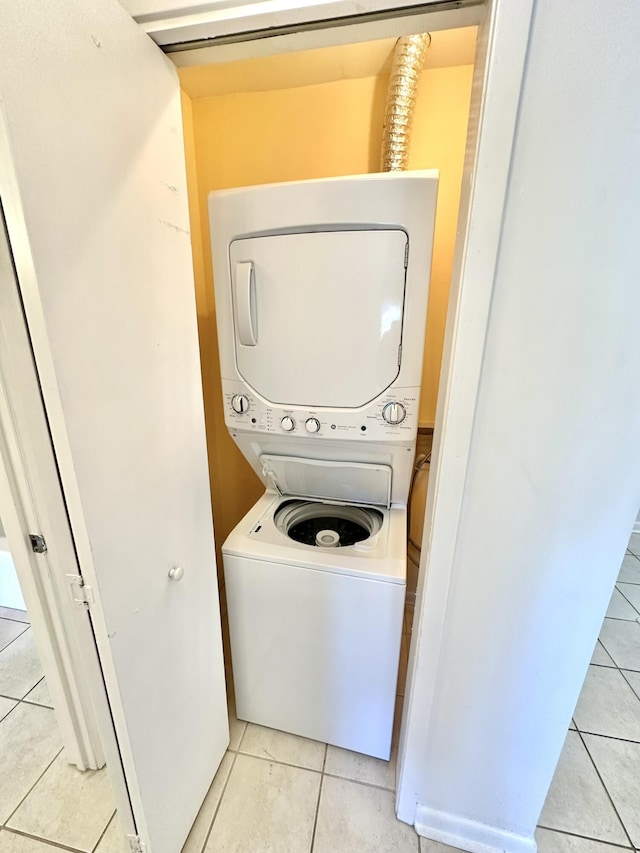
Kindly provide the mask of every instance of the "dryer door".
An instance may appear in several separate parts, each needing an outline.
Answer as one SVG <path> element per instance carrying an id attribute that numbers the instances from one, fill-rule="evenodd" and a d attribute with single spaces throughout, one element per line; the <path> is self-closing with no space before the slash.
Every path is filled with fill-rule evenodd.
<path id="1" fill-rule="evenodd" d="M 408 239 L 405 231 L 392 229 L 310 232 L 233 240 L 230 249 L 230 275 L 233 292 L 236 363 L 241 376 L 260 396 L 273 403 L 311 407 L 360 408 L 385 391 L 398 375 L 400 363 Z"/>

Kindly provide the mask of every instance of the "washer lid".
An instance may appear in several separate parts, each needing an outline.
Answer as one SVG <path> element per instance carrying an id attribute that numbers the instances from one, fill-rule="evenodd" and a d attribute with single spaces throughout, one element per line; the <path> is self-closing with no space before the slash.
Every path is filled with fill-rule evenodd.
<path id="1" fill-rule="evenodd" d="M 392 474 L 391 467 L 384 465 L 317 460 L 304 458 L 275 455 L 261 455 L 260 460 L 265 478 L 269 480 L 281 495 L 338 501 L 342 503 L 376 505 L 390 507 Z"/>

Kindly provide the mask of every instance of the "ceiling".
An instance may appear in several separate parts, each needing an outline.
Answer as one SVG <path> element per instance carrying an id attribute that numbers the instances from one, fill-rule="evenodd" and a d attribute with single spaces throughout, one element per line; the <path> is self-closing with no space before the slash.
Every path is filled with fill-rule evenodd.
<path id="1" fill-rule="evenodd" d="M 277 90 L 388 74 L 396 38 L 329 47 L 209 65 L 181 68 L 179 74 L 182 87 L 191 98 L 203 98 L 227 94 Z M 424 67 L 433 68 L 473 64 L 477 31 L 476 26 L 432 32 L 432 44 L 428 51 Z"/>

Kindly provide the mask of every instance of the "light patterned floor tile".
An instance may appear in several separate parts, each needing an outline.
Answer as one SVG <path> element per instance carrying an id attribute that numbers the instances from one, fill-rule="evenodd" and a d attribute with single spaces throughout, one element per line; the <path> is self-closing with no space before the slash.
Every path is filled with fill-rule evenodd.
<path id="1" fill-rule="evenodd" d="M 52 701 L 49 692 L 45 677 L 24 697 L 25 701 L 26 701 L 42 705 L 46 707 L 53 707 Z"/>
<path id="2" fill-rule="evenodd" d="M 555 831 L 538 828 L 535 834 L 538 847 L 538 853 L 615 853 L 615 849 L 610 845 L 600 842 Z"/>
<path id="3" fill-rule="evenodd" d="M 629 601 L 636 611 L 636 618 L 640 618 L 640 584 L 619 583 L 618 588 L 624 597 Z"/>
<path id="4" fill-rule="evenodd" d="M 1 606 L 0 609 L 0 618 L 5 618 L 10 619 L 27 624 L 30 624 L 30 620 L 27 611 Z"/>
<path id="5" fill-rule="evenodd" d="M 324 776 L 322 784 L 313 853 L 381 853 L 385 851 L 392 853 L 419 853 L 419 839 L 412 827 L 397 820 L 394 809 L 394 796 L 392 792 L 345 780 Z"/>
<path id="6" fill-rule="evenodd" d="M 235 752 L 239 746 L 245 731 L 247 724 L 246 722 L 238 720 L 236 715 L 235 704 L 232 698 L 230 696 L 228 705 L 229 723 L 229 734 L 230 740 L 228 749 Z"/>
<path id="7" fill-rule="evenodd" d="M 105 829 L 115 809 L 113 797 L 106 769 L 82 772 L 69 764 L 62 752 L 52 764 L 7 823 L 8 827 L 84 851 L 92 851 Z"/>
<path id="8" fill-rule="evenodd" d="M 206 796 L 183 848 L 182 853 L 201 853 L 203 848 L 230 773 L 235 757 L 234 753 L 227 752 L 223 758 L 219 768 Z"/>
<path id="9" fill-rule="evenodd" d="M 313 770 L 322 770 L 326 745 L 323 743 L 254 724 L 248 724 L 239 748 L 239 752 L 275 761 L 294 765 Z"/>
<path id="10" fill-rule="evenodd" d="M 539 822 L 544 827 L 588 836 L 595 839 L 623 845 L 628 843 L 628 839 L 619 821 L 578 733 L 569 731 Z"/>
<path id="11" fill-rule="evenodd" d="M 594 666 L 590 665 L 574 715 L 577 728 L 581 731 L 613 737 L 640 741 L 640 701 L 622 675 L 617 669 Z"/>
<path id="12" fill-rule="evenodd" d="M 631 537 L 628 546 L 628 550 L 635 555 L 640 557 L 640 533 L 635 533 L 631 535 Z"/>
<path id="13" fill-rule="evenodd" d="M 635 692 L 638 697 L 640 697 L 640 672 L 637 672 L 625 670 L 623 672 L 624 676 L 631 687 Z"/>
<path id="14" fill-rule="evenodd" d="M 10 699 L 0 696 L 0 721 L 2 721 L 13 708 L 15 708 L 18 703 L 17 700 Z"/>
<path id="15" fill-rule="evenodd" d="M 0 652 L 10 643 L 27 630 L 28 630 L 29 626 L 23 623 L 12 620 L 0 618 Z"/>
<path id="16" fill-rule="evenodd" d="M 0 654 L 0 694 L 14 698 L 21 699 L 43 678 L 43 673 L 30 628 L 7 646 Z"/>
<path id="17" fill-rule="evenodd" d="M 640 584 L 640 560 L 637 556 L 629 555 L 625 555 L 621 567 L 618 577 L 618 582 L 626 582 Z"/>
<path id="18" fill-rule="evenodd" d="M 20 703 L 0 723 L 0 795 L 0 823 L 4 823 L 26 795 L 62 747 L 53 711 L 39 706 Z"/>
<path id="19" fill-rule="evenodd" d="M 362 782 L 392 790 L 395 790 L 396 759 L 397 751 L 396 747 L 392 747 L 391 760 L 385 761 L 334 746 L 328 746 L 325 764 L 325 773 L 358 782 Z"/>
<path id="20" fill-rule="evenodd" d="M 585 735 L 585 742 L 624 825 L 635 847 L 640 847 L 640 744 L 589 735 Z"/>
<path id="21" fill-rule="evenodd" d="M 94 853 L 131 853 L 125 838 L 124 833 L 117 814 L 115 814 L 111 820 Z"/>
<path id="22" fill-rule="evenodd" d="M 640 671 L 640 623 L 609 619 L 605 618 L 600 634 L 600 640 L 606 650 L 619 668 Z"/>
<path id="23" fill-rule="evenodd" d="M 606 617 L 610 618 L 634 621 L 638 618 L 639 614 L 629 602 L 621 593 L 618 588 L 614 588 L 606 614 Z M 626 586 L 635 587 L 640 591 L 640 585 L 627 584 Z"/>
<path id="24" fill-rule="evenodd" d="M 242 853 L 252 851 L 263 853 L 304 853 L 310 849 L 321 775 L 316 772 L 270 762 L 238 753 L 205 849 L 209 853 Z"/>
<path id="25" fill-rule="evenodd" d="M 419 849 L 420 853 L 459 853 L 459 849 L 443 843 L 422 837 L 419 838 L 420 844 Z"/>
<path id="26" fill-rule="evenodd" d="M 615 664 L 600 642 L 601 641 L 597 641 L 591 660 L 592 665 L 615 667 Z"/>
<path id="27" fill-rule="evenodd" d="M 0 829 L 0 853 L 56 853 L 60 853 L 60 848 L 43 842 L 13 833 L 8 830 Z"/>

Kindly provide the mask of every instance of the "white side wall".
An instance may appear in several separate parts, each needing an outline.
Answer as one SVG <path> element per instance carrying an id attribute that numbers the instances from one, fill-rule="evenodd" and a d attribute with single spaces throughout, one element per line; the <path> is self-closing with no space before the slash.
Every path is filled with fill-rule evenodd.
<path id="1" fill-rule="evenodd" d="M 416 825 L 421 833 L 474 851 L 533 849 L 532 835 L 550 783 L 640 501 L 640 400 L 637 390 L 640 361 L 638 341 L 640 245 L 640 101 L 636 95 L 640 71 L 640 7 L 632 0 L 617 3 L 615 13 L 596 0 L 570 4 L 539 0 L 535 8 L 470 451 L 468 471 L 454 557 L 446 565 L 427 557 L 425 595 L 441 595 L 435 605 L 446 609 L 439 655 L 425 624 L 414 639 L 415 697 L 430 693 L 415 687 L 437 665 L 434 704 L 412 708 L 410 724 L 416 729 L 422 713 L 427 737 L 410 739 L 418 763 Z M 460 329 L 456 346 L 464 346 L 465 329 Z"/>

